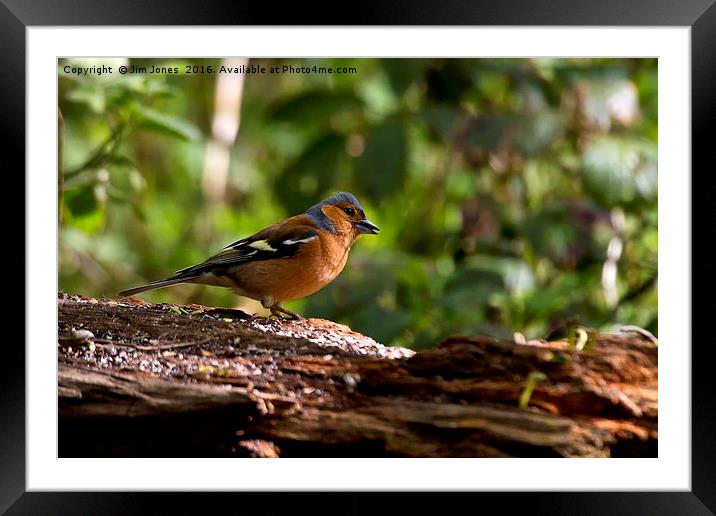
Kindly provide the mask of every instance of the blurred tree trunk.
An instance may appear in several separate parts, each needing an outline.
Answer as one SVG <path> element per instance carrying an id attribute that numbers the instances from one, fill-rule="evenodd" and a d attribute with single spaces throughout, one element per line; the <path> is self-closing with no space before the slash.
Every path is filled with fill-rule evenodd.
<path id="1" fill-rule="evenodd" d="M 601 334 L 590 352 L 571 351 L 565 342 L 530 341 L 526 345 L 480 336 L 454 337 L 434 348 L 419 352 L 383 346 L 341 325 L 317 319 L 293 322 L 251 317 L 239 311 L 193 306 L 129 304 L 59 295 L 59 456 L 275 456 L 547 457 L 657 456 L 657 346 L 644 338 Z M 535 388 L 528 400 L 527 384 Z M 528 408 L 518 407 L 521 397 Z"/>
<path id="2" fill-rule="evenodd" d="M 236 140 L 239 130 L 241 118 L 241 106 L 245 77 L 244 73 L 217 74 L 214 102 L 214 110 L 211 125 L 211 138 L 207 144 L 202 175 L 202 188 L 205 197 L 209 202 L 218 203 L 225 200 L 230 168 L 230 150 Z M 248 63 L 248 58 L 223 58 L 220 64 L 231 68 L 238 68 L 245 67 Z"/>

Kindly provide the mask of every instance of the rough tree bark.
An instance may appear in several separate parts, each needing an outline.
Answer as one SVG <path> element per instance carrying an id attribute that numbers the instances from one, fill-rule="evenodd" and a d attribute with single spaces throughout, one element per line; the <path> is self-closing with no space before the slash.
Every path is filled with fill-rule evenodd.
<path id="1" fill-rule="evenodd" d="M 249 316 L 237 310 L 213 309 L 196 305 L 183 307 L 98 300 L 60 294 L 58 301 L 59 323 L 58 346 L 59 456 L 275 456 L 556 457 L 657 456 L 657 346 L 643 337 L 602 334 L 589 352 L 572 351 L 565 341 L 532 341 L 522 344 L 479 336 L 452 337 L 433 349 L 417 352 L 384 346 L 341 325 L 318 319 L 285 321 Z M 536 383 L 526 410 L 517 405 L 535 372 L 542 372 L 546 379 Z"/>

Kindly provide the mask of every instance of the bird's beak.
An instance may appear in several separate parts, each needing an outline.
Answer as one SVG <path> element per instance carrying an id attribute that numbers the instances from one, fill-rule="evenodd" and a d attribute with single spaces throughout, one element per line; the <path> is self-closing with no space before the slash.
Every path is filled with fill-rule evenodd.
<path id="1" fill-rule="evenodd" d="M 356 227 L 359 233 L 368 234 L 377 234 L 380 229 L 378 226 L 366 219 L 363 219 L 355 224 Z"/>

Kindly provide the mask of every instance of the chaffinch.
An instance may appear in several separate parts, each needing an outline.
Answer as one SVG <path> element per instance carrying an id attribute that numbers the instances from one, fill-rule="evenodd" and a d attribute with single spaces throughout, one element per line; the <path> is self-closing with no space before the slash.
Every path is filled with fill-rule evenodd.
<path id="1" fill-rule="evenodd" d="M 180 283 L 192 283 L 228 287 L 240 295 L 258 300 L 275 315 L 283 314 L 293 319 L 301 317 L 281 307 L 281 303 L 313 294 L 336 278 L 345 266 L 349 250 L 361 234 L 377 234 L 380 228 L 368 220 L 359 202 L 351 193 L 340 192 L 310 208 L 304 213 L 274 224 L 249 237 L 236 241 L 202 263 L 181 270 L 170 277 L 118 293 L 123 297 Z"/>

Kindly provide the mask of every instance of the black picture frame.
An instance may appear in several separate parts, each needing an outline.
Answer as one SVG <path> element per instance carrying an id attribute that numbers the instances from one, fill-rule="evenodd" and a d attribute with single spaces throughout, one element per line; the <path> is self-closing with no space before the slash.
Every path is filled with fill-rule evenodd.
<path id="1" fill-rule="evenodd" d="M 273 3 L 225 1 L 201 2 L 185 0 L 163 1 L 53 0 L 0 0 L 0 24 L 2 139 L 6 154 L 19 157 L 16 170 L 24 170 L 23 138 L 25 133 L 25 30 L 31 26 L 96 25 L 343 25 L 348 21 L 357 25 L 418 25 L 687 26 L 691 28 L 692 111 L 692 169 L 705 173 L 714 168 L 706 165 L 711 153 L 708 127 L 716 118 L 716 9 L 713 0 L 603 0 L 595 3 L 582 0 L 487 0 L 475 1 L 445 0 L 434 2 L 402 0 L 355 6 L 354 13 L 338 3 L 309 11 L 304 3 L 287 3 L 278 8 Z M 273 493 L 267 503 L 266 493 L 135 493 L 25 492 L 25 351 L 6 340 L 2 360 L 8 365 L 0 376 L 0 511 L 10 514 L 121 514 L 141 512 L 157 504 L 165 512 L 204 512 L 219 504 L 240 502 L 241 512 L 256 510 L 273 513 L 286 496 Z M 480 501 L 510 512 L 515 509 L 564 514 L 715 514 L 716 505 L 716 446 L 714 416 L 716 405 L 714 401 L 707 339 L 692 347 L 692 491 L 686 492 L 549 493 L 484 493 Z M 361 514 L 383 503 L 373 494 L 350 493 L 341 503 L 341 513 Z M 423 493 L 412 493 L 401 501 L 403 513 L 425 505 Z M 708 207 L 708 189 L 692 187 L 693 207 Z M 709 303 L 693 303 L 693 321 L 708 320 Z M 704 262 L 695 261 L 691 273 L 705 279 L 712 275 Z M 291 496 L 293 506 L 317 493 L 295 493 Z M 453 493 L 450 505 L 463 504 L 465 494 Z M 692 213 L 693 223 L 709 219 L 707 214 L 699 218 L 696 211 Z M 306 507 L 318 507 L 313 499 Z"/>

